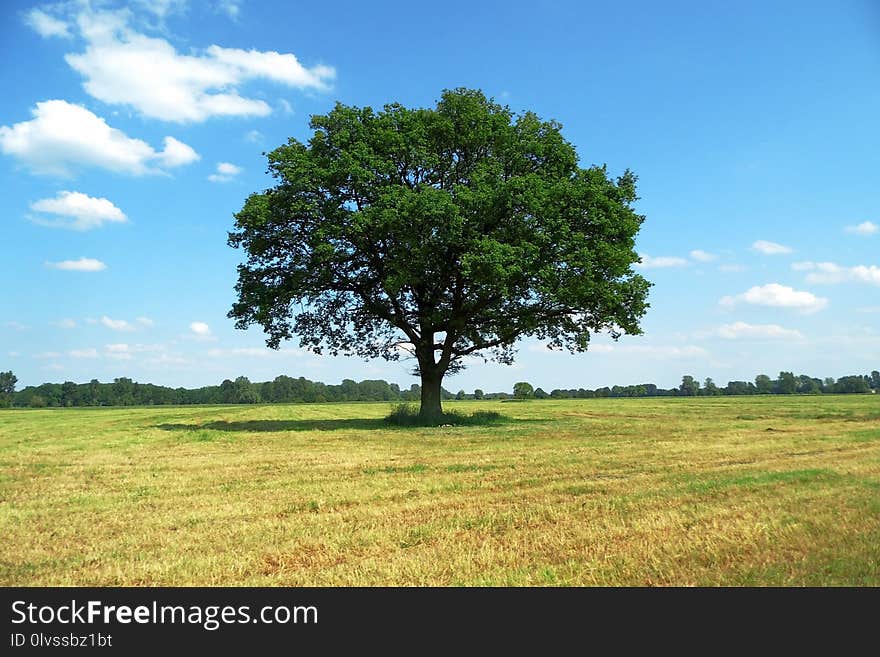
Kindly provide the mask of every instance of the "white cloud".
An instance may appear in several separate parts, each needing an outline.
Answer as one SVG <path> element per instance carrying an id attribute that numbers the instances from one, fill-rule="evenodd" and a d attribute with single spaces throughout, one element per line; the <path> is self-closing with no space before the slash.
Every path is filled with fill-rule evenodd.
<path id="1" fill-rule="evenodd" d="M 7 356 L 11 358 L 16 358 L 20 356 L 20 353 L 16 351 L 9 351 L 8 353 L 7 351 Z"/>
<path id="2" fill-rule="evenodd" d="M 747 271 L 747 267 L 743 265 L 739 264 L 726 264 L 718 266 L 718 270 L 725 273 L 739 273 Z"/>
<path id="3" fill-rule="evenodd" d="M 99 260 L 91 258 L 82 257 L 77 260 L 67 260 L 53 263 L 49 262 L 45 263 L 47 267 L 62 270 L 70 271 L 93 272 L 101 271 L 107 268 L 105 263 Z"/>
<path id="4" fill-rule="evenodd" d="M 52 363 L 42 367 L 41 369 L 49 371 L 60 371 L 64 370 L 64 366 L 58 363 Z"/>
<path id="5" fill-rule="evenodd" d="M 294 113 L 293 108 L 290 102 L 283 98 L 278 100 L 278 103 L 281 108 L 283 113 L 289 116 Z"/>
<path id="6" fill-rule="evenodd" d="M 54 323 L 58 327 L 64 329 L 73 329 L 77 327 L 75 320 L 69 318 L 65 318 Z"/>
<path id="7" fill-rule="evenodd" d="M 41 359 L 51 359 L 58 358 L 62 355 L 58 352 L 50 351 L 41 352 L 34 354 L 34 358 Z"/>
<path id="8" fill-rule="evenodd" d="M 26 14 L 24 22 L 37 32 L 41 37 L 70 37 L 69 24 L 54 17 L 39 9 L 35 8 Z"/>
<path id="9" fill-rule="evenodd" d="M 690 251 L 690 257 L 695 260 L 701 262 L 709 262 L 713 261 L 718 258 L 716 255 L 699 249 L 694 250 Z"/>
<path id="10" fill-rule="evenodd" d="M 764 240 L 758 240 L 752 244 L 751 249 L 765 255 L 771 255 L 788 254 L 793 252 L 793 249 L 787 246 L 773 242 Z"/>
<path id="11" fill-rule="evenodd" d="M 277 350 L 261 347 L 245 347 L 241 348 L 217 349 L 212 349 L 207 352 L 208 356 L 213 358 L 246 357 L 256 357 L 265 358 L 281 356 L 284 357 L 299 357 L 308 354 L 303 349 L 289 348 L 284 348 Z"/>
<path id="12" fill-rule="evenodd" d="M 142 316 L 136 318 L 136 322 L 141 325 L 145 327 L 150 327 L 154 325 L 154 321 L 147 317 Z"/>
<path id="13" fill-rule="evenodd" d="M 144 116 L 178 122 L 200 122 L 214 116 L 265 116 L 272 110 L 264 100 L 240 96 L 237 86 L 252 80 L 263 79 L 300 89 L 325 90 L 336 75 L 333 68 L 321 65 L 305 68 L 293 54 L 270 51 L 244 50 L 213 45 L 202 51 L 195 50 L 190 54 L 181 54 L 165 39 L 150 37 L 130 29 L 124 12 L 83 12 L 78 15 L 78 29 L 88 44 L 84 52 L 67 54 L 66 62 L 84 77 L 85 92 L 106 103 L 131 106 Z M 229 2 L 227 13 L 238 5 Z"/>
<path id="14" fill-rule="evenodd" d="M 145 10 L 153 14 L 161 20 L 171 14 L 183 12 L 186 8 L 187 0 L 136 0 L 136 4 Z"/>
<path id="15" fill-rule="evenodd" d="M 165 150 L 157 151 L 142 140 L 130 138 L 121 131 L 111 127 L 105 121 L 84 107 L 60 99 L 38 102 L 32 111 L 33 119 L 17 123 L 10 127 L 0 125 L 0 151 L 15 157 L 36 173 L 69 176 L 76 170 L 85 167 L 96 167 L 116 172 L 138 175 L 161 172 L 161 167 L 174 167 L 192 162 L 200 157 L 190 147 L 171 137 L 165 137 Z"/>
<path id="16" fill-rule="evenodd" d="M 861 282 L 880 286 L 880 267 L 873 265 L 859 265 L 851 267 L 846 267 L 830 262 L 822 262 L 816 263 L 807 261 L 792 264 L 792 268 L 797 271 L 807 271 L 806 282 L 819 284 L 828 283 Z"/>
<path id="17" fill-rule="evenodd" d="M 709 352 L 705 348 L 691 345 L 682 346 L 664 345 L 615 344 L 597 343 L 589 346 L 587 354 L 633 354 L 656 358 L 680 358 L 703 357 L 708 356 Z M 568 354 L 557 350 L 549 350 L 544 343 L 531 343 L 526 347 L 528 351 L 539 353 L 557 353 Z"/>
<path id="18" fill-rule="evenodd" d="M 264 139 L 264 135 L 259 131 L 254 129 L 247 132 L 244 136 L 245 141 L 256 144 L 261 143 Z"/>
<path id="19" fill-rule="evenodd" d="M 866 221 L 857 225 L 845 226 L 845 232 L 853 234 L 866 235 L 871 235 L 880 231 L 880 226 L 870 221 Z"/>
<path id="20" fill-rule="evenodd" d="M 88 348 L 86 349 L 72 350 L 67 353 L 71 358 L 82 359 L 92 359 L 99 358 L 99 354 L 95 348 Z"/>
<path id="21" fill-rule="evenodd" d="M 719 303 L 724 306 L 733 306 L 741 302 L 756 305 L 797 309 L 807 313 L 815 312 L 824 308 L 829 301 L 825 298 L 819 297 L 807 291 L 797 291 L 790 287 L 775 283 L 771 283 L 761 286 L 755 286 L 743 293 L 735 296 L 724 296 Z"/>
<path id="22" fill-rule="evenodd" d="M 653 257 L 646 254 L 640 253 L 641 262 L 636 264 L 635 266 L 642 269 L 657 268 L 666 268 L 687 266 L 687 260 L 679 257 L 667 256 Z"/>
<path id="23" fill-rule="evenodd" d="M 30 204 L 30 209 L 35 212 L 54 215 L 61 218 L 52 220 L 39 217 L 31 218 L 35 223 L 55 227 L 70 228 L 76 230 L 83 231 L 99 227 L 105 223 L 123 223 L 127 221 L 126 215 L 108 199 L 92 197 L 77 191 L 61 191 L 53 198 L 42 199 Z"/>
<path id="24" fill-rule="evenodd" d="M 149 352 L 160 352 L 165 350 L 165 346 L 160 344 L 138 344 L 130 345 L 126 343 L 114 343 L 104 345 L 104 353 L 107 358 L 118 360 L 131 360 L 135 354 Z"/>
<path id="25" fill-rule="evenodd" d="M 193 334 L 200 336 L 207 336 L 211 335 L 211 330 L 207 323 L 197 321 L 191 323 L 189 327 Z"/>
<path id="26" fill-rule="evenodd" d="M 208 180 L 212 182 L 228 182 L 244 170 L 242 168 L 227 162 L 221 162 L 217 164 L 215 173 L 208 176 Z"/>
<path id="27" fill-rule="evenodd" d="M 752 338 L 761 339 L 803 339 L 803 334 L 797 330 L 791 329 L 787 329 L 775 324 L 749 324 L 745 322 L 740 321 L 730 324 L 723 325 L 717 329 L 717 335 L 723 338 L 730 339 Z"/>
<path id="28" fill-rule="evenodd" d="M 100 318 L 100 323 L 111 330 L 122 331 L 131 331 L 135 329 L 129 322 L 123 319 L 112 319 L 105 315 Z"/>
<path id="29" fill-rule="evenodd" d="M 162 152 L 158 154 L 158 160 L 166 167 L 171 168 L 191 163 L 200 159 L 200 157 L 193 148 L 182 142 L 167 135 L 164 139 L 164 148 Z"/>
<path id="30" fill-rule="evenodd" d="M 237 20 L 240 12 L 240 0 L 217 0 L 217 10 L 224 13 L 232 20 Z"/>

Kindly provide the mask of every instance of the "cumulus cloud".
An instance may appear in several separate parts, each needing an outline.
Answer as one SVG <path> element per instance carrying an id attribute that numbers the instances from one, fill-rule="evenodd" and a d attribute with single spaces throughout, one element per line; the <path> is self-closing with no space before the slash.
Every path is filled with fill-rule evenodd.
<path id="1" fill-rule="evenodd" d="M 165 137 L 164 150 L 158 151 L 142 140 L 131 138 L 121 131 L 108 125 L 105 120 L 83 107 L 60 99 L 38 102 L 32 111 L 33 119 L 9 126 L 0 126 L 0 151 L 12 156 L 36 173 L 64 176 L 71 176 L 76 170 L 87 167 L 96 167 L 115 172 L 139 175 L 161 172 L 163 167 L 168 168 L 184 165 L 199 159 L 198 154 L 190 147 L 171 137 Z"/>
<path id="2" fill-rule="evenodd" d="M 165 346 L 160 344 L 136 344 L 132 345 L 125 343 L 114 343 L 104 345 L 104 355 L 108 358 L 115 360 L 132 360 L 135 354 L 149 352 L 160 352 L 165 350 Z"/>
<path id="3" fill-rule="evenodd" d="M 673 345 L 608 344 L 604 343 L 598 343 L 589 345 L 588 353 L 597 354 L 633 354 L 656 358 L 687 358 L 708 356 L 709 352 L 705 348 L 693 345 L 678 346 Z M 546 353 L 550 351 L 544 343 L 533 343 L 527 346 L 528 351 L 539 353 Z M 555 349 L 555 353 L 563 353 Z"/>
<path id="4" fill-rule="evenodd" d="M 76 260 L 66 260 L 58 262 L 49 262 L 45 263 L 47 267 L 62 270 L 70 271 L 93 272 L 101 271 L 107 268 L 106 264 L 99 260 L 92 258 L 82 257 Z"/>
<path id="5" fill-rule="evenodd" d="M 122 331 L 131 331 L 135 329 L 129 322 L 123 319 L 112 319 L 105 315 L 100 318 L 100 323 L 111 330 Z"/>
<path id="6" fill-rule="evenodd" d="M 771 255 L 788 254 L 793 252 L 793 249 L 787 246 L 773 242 L 764 240 L 758 240 L 752 244 L 751 249 L 759 253 L 766 255 Z"/>
<path id="7" fill-rule="evenodd" d="M 806 277 L 806 282 L 819 284 L 828 283 L 861 282 L 880 286 L 880 267 L 873 265 L 860 265 L 849 267 L 842 266 L 831 262 L 821 262 L 817 263 L 806 261 L 791 264 L 794 271 L 804 271 L 809 272 Z"/>
<path id="8" fill-rule="evenodd" d="M 807 291 L 799 291 L 787 286 L 776 283 L 772 283 L 761 286 L 755 286 L 741 294 L 733 296 L 724 296 L 719 303 L 724 306 L 732 306 L 742 303 L 754 305 L 797 309 L 805 313 L 810 313 L 818 311 L 824 308 L 829 301 L 825 298 L 819 297 Z"/>
<path id="9" fill-rule="evenodd" d="M 94 359 L 99 358 L 99 354 L 95 348 L 89 348 L 83 349 L 72 350 L 67 353 L 71 358 L 82 359 Z"/>
<path id="10" fill-rule="evenodd" d="M 194 321 L 189 326 L 191 333 L 197 338 L 205 339 L 212 337 L 212 332 L 208 324 L 198 321 Z"/>
<path id="11" fill-rule="evenodd" d="M 218 349 L 208 350 L 207 355 L 213 358 L 248 357 L 257 357 L 261 358 L 278 357 L 299 357 L 309 353 L 301 349 L 291 348 L 283 348 L 278 350 L 274 350 L 263 347 L 244 347 L 240 348 Z"/>
<path id="12" fill-rule="evenodd" d="M 243 170 L 242 168 L 227 162 L 221 162 L 217 164 L 215 173 L 208 176 L 208 180 L 212 182 L 229 182 Z"/>
<path id="13" fill-rule="evenodd" d="M 218 0 L 217 5 L 217 10 L 227 15 L 230 19 L 234 21 L 238 19 L 240 12 L 240 0 Z"/>
<path id="14" fill-rule="evenodd" d="M 262 99 L 243 97 L 237 87 L 252 80 L 266 80 L 299 89 L 327 90 L 335 75 L 334 68 L 321 65 L 307 68 L 291 53 L 226 48 L 216 45 L 182 55 L 165 39 L 146 36 L 130 28 L 126 12 L 98 12 L 82 11 L 77 18 L 77 26 L 86 43 L 85 52 L 68 54 L 65 61 L 83 77 L 86 92 L 105 103 L 132 107 L 144 116 L 178 122 L 200 122 L 215 116 L 266 116 L 272 108 Z M 228 8 L 238 7 L 235 3 L 227 3 Z"/>
<path id="15" fill-rule="evenodd" d="M 713 261 L 718 258 L 716 255 L 699 249 L 694 250 L 690 251 L 690 257 L 695 260 L 699 262 L 709 262 Z"/>
<path id="16" fill-rule="evenodd" d="M 871 235 L 880 231 L 880 226 L 870 221 L 866 221 L 859 224 L 845 227 L 845 232 L 853 234 L 864 235 Z"/>
<path id="17" fill-rule="evenodd" d="M 58 19 L 39 9 L 35 8 L 25 15 L 25 23 L 37 32 L 41 37 L 64 37 L 66 38 L 71 36 L 68 23 Z"/>
<path id="18" fill-rule="evenodd" d="M 127 221 L 126 215 L 108 199 L 92 197 L 77 191 L 61 191 L 53 198 L 42 199 L 30 204 L 31 210 L 42 215 L 54 215 L 54 220 L 43 216 L 30 217 L 36 223 L 52 227 L 68 228 L 80 231 L 84 231 L 100 227 L 105 223 L 123 223 Z"/>
<path id="19" fill-rule="evenodd" d="M 686 260 L 680 257 L 666 256 L 653 257 L 643 253 L 638 254 L 642 262 L 636 264 L 635 266 L 642 269 L 682 267 L 688 264 Z"/>
<path id="20" fill-rule="evenodd" d="M 730 339 L 752 338 L 757 339 L 803 339 L 803 334 L 799 331 L 792 329 L 787 329 L 775 324 L 749 324 L 745 322 L 740 321 L 730 324 L 723 325 L 717 329 L 716 334 L 723 338 Z"/>

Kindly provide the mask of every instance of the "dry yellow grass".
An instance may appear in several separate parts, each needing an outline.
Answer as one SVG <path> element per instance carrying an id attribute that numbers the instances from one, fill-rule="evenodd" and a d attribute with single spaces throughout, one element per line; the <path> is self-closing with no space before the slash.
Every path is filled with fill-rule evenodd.
<path id="1" fill-rule="evenodd" d="M 0 411 L 0 534 L 0 585 L 880 585 L 880 396 L 821 397 L 574 400 L 519 403 L 466 402 L 446 405 L 453 410 L 499 410 L 512 420 L 498 425 L 443 428 L 392 428 L 382 423 L 388 404 L 353 404 Z"/>

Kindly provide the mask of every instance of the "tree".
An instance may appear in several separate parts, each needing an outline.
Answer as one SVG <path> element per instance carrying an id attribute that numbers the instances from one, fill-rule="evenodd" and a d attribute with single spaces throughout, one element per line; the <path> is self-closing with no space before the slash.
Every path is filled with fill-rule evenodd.
<path id="1" fill-rule="evenodd" d="M 685 396 L 697 396 L 699 393 L 700 384 L 690 375 L 686 375 L 682 377 L 682 382 L 679 388 L 681 394 Z"/>
<path id="2" fill-rule="evenodd" d="M 4 372 L 0 372 L 0 407 L 7 407 L 12 405 L 12 399 L 18 379 L 11 370 Z"/>
<path id="3" fill-rule="evenodd" d="M 776 385 L 776 390 L 778 394 L 793 394 L 797 392 L 798 384 L 798 380 L 792 372 L 781 371 L 779 374 Z"/>
<path id="4" fill-rule="evenodd" d="M 708 377 L 705 380 L 703 387 L 703 395 L 708 396 L 716 396 L 721 394 L 721 392 L 717 386 L 712 378 Z"/>
<path id="5" fill-rule="evenodd" d="M 880 390 L 880 371 L 874 370 L 871 373 L 871 388 L 876 390 Z"/>
<path id="6" fill-rule="evenodd" d="M 535 389 L 534 394 L 534 398 L 537 399 L 545 399 L 549 398 L 549 394 L 541 388 L 539 387 Z"/>
<path id="7" fill-rule="evenodd" d="M 474 392 L 474 399 L 478 400 L 482 400 L 484 397 L 485 392 L 481 389 L 475 389 Z"/>
<path id="8" fill-rule="evenodd" d="M 762 374 L 756 375 L 755 384 L 756 390 L 758 394 L 771 394 L 773 391 L 773 383 L 769 376 Z"/>
<path id="9" fill-rule="evenodd" d="M 532 385 L 527 382 L 517 382 L 513 387 L 513 394 L 516 399 L 531 399 L 534 395 L 534 390 Z"/>
<path id="10" fill-rule="evenodd" d="M 645 217 L 635 213 L 636 177 L 630 170 L 611 180 L 604 166 L 579 167 L 576 149 L 562 137 L 560 125 L 527 112 L 516 115 L 475 90 L 445 91 L 434 109 L 410 109 L 394 103 L 380 111 L 338 104 L 327 115 L 311 117 L 313 133 L 307 144 L 293 138 L 267 155 L 276 186 L 250 196 L 236 217 L 228 244 L 245 251 L 248 259 L 238 267 L 237 298 L 229 314 L 241 330 L 255 324 L 262 326 L 272 349 L 297 335 L 301 346 L 314 352 L 396 360 L 408 352 L 421 379 L 421 417 L 428 419 L 441 414 L 441 386 L 444 375 L 461 370 L 470 356 L 512 364 L 517 339 L 530 335 L 556 348 L 585 352 L 593 332 L 607 330 L 614 338 L 639 332 L 650 284 L 631 269 L 638 260 L 633 241 Z"/>

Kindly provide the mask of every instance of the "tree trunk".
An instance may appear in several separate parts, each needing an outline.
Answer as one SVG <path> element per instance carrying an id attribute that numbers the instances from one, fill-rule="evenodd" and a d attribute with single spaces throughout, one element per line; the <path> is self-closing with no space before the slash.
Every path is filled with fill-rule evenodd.
<path id="1" fill-rule="evenodd" d="M 429 421 L 442 417 L 441 392 L 442 374 L 435 370 L 421 371 L 421 402 L 419 415 L 422 420 Z"/>

